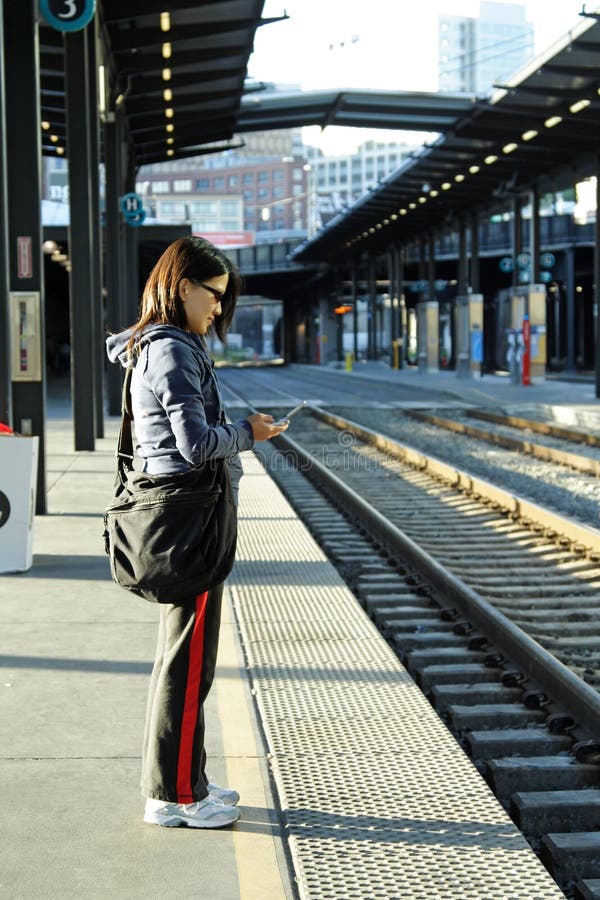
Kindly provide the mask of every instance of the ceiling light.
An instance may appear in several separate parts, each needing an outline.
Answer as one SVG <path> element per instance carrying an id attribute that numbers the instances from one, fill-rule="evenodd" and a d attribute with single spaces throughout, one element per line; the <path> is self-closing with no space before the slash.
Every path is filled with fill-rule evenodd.
<path id="1" fill-rule="evenodd" d="M 164 110 L 166 118 L 173 118 L 174 114 L 174 111 L 172 107 L 168 107 Z"/>
<path id="2" fill-rule="evenodd" d="M 368 236 L 368 232 L 366 231 L 365 230 L 362 234 L 362 237 L 366 237 Z"/>
<path id="3" fill-rule="evenodd" d="M 423 196 L 422 196 L 418 198 L 418 202 L 422 204 L 424 204 L 427 202 L 427 198 Z"/>
<path id="4" fill-rule="evenodd" d="M 437 190 L 431 190 L 430 195 L 432 197 L 437 197 L 439 193 Z"/>
<path id="5" fill-rule="evenodd" d="M 513 142 L 511 143 L 506 144 L 503 148 L 502 147 L 503 153 L 508 154 L 512 153 L 516 148 L 517 150 L 518 144 Z"/>
<path id="6" fill-rule="evenodd" d="M 59 146 L 57 146 L 56 149 L 56 153 L 59 155 L 63 155 L 64 153 L 65 152 L 63 147 Z"/>
<path id="7" fill-rule="evenodd" d="M 45 130 L 49 130 L 50 126 L 50 122 L 46 121 L 42 121 L 41 124 L 42 129 Z"/>
<path id="8" fill-rule="evenodd" d="M 170 81 L 172 73 L 170 68 L 163 68 L 162 73 L 162 80 L 165 81 Z"/>
<path id="9" fill-rule="evenodd" d="M 538 135 L 538 131 L 532 129 L 527 131 L 522 134 L 522 140 L 527 141 L 531 140 L 537 136 Z"/>
<path id="10" fill-rule="evenodd" d="M 377 229 L 381 229 L 383 227 L 381 223 L 377 223 L 376 226 Z"/>
<path id="11" fill-rule="evenodd" d="M 480 167 L 477 165 L 473 165 L 469 167 L 469 171 L 471 174 L 475 174 L 479 172 L 480 171 Z"/>
<path id="12" fill-rule="evenodd" d="M 545 127 L 550 128 L 554 127 L 562 121 L 562 117 L 558 116 L 554 116 L 547 118 L 544 123 Z"/>
<path id="13" fill-rule="evenodd" d="M 162 44 L 162 57 L 165 59 L 169 59 L 172 54 L 172 46 L 170 42 L 166 42 Z"/>
<path id="14" fill-rule="evenodd" d="M 460 183 L 465 180 L 465 176 L 462 174 L 458 174 L 454 176 L 454 180 L 458 183 Z"/>
<path id="15" fill-rule="evenodd" d="M 409 209 L 413 210 L 416 209 L 416 204 L 413 202 L 409 204 Z"/>
<path id="16" fill-rule="evenodd" d="M 388 219 L 384 219 L 383 224 L 385 226 L 389 225 L 390 220 Z"/>
<path id="17" fill-rule="evenodd" d="M 484 161 L 486 165 L 490 165 L 496 162 L 498 157 L 497 156 L 492 154 L 485 157 Z"/>
<path id="18" fill-rule="evenodd" d="M 161 31 L 165 32 L 169 31 L 171 27 L 170 14 L 169 12 L 162 12 L 160 15 L 160 25 Z"/>
<path id="19" fill-rule="evenodd" d="M 167 102 L 171 102 L 173 98 L 173 93 L 171 89 L 167 88 L 163 90 L 163 99 Z"/>
<path id="20" fill-rule="evenodd" d="M 575 114 L 589 106 L 591 103 L 591 101 L 587 99 L 582 99 L 572 104 L 569 108 L 571 113 Z"/>
<path id="21" fill-rule="evenodd" d="M 174 139 L 173 137 L 169 137 L 166 139 L 166 143 L 169 145 L 173 144 L 174 143 Z"/>
<path id="22" fill-rule="evenodd" d="M 369 232 L 370 234 L 374 234 L 375 232 L 375 228 L 371 227 L 370 229 L 369 227 Z"/>
<path id="23" fill-rule="evenodd" d="M 172 149 L 167 149 L 166 154 L 168 156 L 173 156 L 174 154 L 174 150 Z"/>
<path id="24" fill-rule="evenodd" d="M 57 143 L 59 139 L 57 135 L 52 134 L 51 136 L 50 134 L 50 141 L 54 143 Z"/>
<path id="25" fill-rule="evenodd" d="M 398 215 L 395 213 L 390 216 L 390 218 L 394 221 L 396 221 L 398 219 Z"/>
<path id="26" fill-rule="evenodd" d="M 169 123 L 167 124 L 166 124 L 165 128 L 167 132 L 173 132 L 175 127 L 173 123 Z"/>
<path id="27" fill-rule="evenodd" d="M 400 210 L 399 208 L 399 213 L 402 217 L 403 216 L 407 214 L 407 210 L 405 208 L 401 208 Z"/>
<path id="28" fill-rule="evenodd" d="M 441 184 L 441 189 L 445 191 L 451 189 L 452 186 L 450 182 L 445 182 Z"/>

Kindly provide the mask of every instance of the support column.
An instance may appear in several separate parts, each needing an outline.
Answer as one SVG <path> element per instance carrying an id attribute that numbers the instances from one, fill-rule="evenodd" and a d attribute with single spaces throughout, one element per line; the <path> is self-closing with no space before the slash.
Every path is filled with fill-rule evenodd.
<path id="1" fill-rule="evenodd" d="M 375 261 L 371 255 L 368 259 L 368 355 L 368 359 L 376 359 L 376 330 L 377 326 L 376 313 L 376 296 Z"/>
<path id="2" fill-rule="evenodd" d="M 600 397 L 600 215 L 596 214 L 595 231 L 594 268 L 594 303 L 595 329 L 595 371 L 596 397 Z M 596 159 L 597 165 L 596 198 L 597 210 L 600 210 L 600 157 Z"/>
<path id="3" fill-rule="evenodd" d="M 565 252 L 565 273 L 566 295 L 566 327 L 567 331 L 566 340 L 566 371 L 575 371 L 575 305 L 576 301 L 575 286 L 575 248 L 569 247 Z"/>
<path id="4" fill-rule="evenodd" d="M 353 309 L 353 351 L 355 363 L 358 360 L 358 306 L 357 285 L 356 266 L 355 262 L 352 262 L 351 267 L 351 293 Z"/>
<path id="5" fill-rule="evenodd" d="M 9 139 L 6 144 L 6 165 L 7 169 L 9 282 L 11 292 L 24 292 L 30 298 L 22 297 L 23 311 L 26 317 L 23 339 L 27 345 L 27 362 L 12 384 L 13 423 L 16 430 L 29 432 L 39 437 L 39 448 L 36 511 L 41 514 L 46 512 L 45 443 L 45 345 L 41 211 L 41 135 L 38 18 L 37 4 L 31 0 L 4 0 L 4 35 L 6 122 Z"/>
<path id="6" fill-rule="evenodd" d="M 461 219 L 459 223 L 459 250 L 457 288 L 457 295 L 460 296 L 466 295 L 468 286 L 468 268 L 467 251 L 466 228 L 465 220 Z"/>
<path id="7" fill-rule="evenodd" d="M 531 268 L 530 279 L 533 284 L 540 284 L 540 222 L 539 193 L 537 189 L 533 188 L 529 193 L 531 210 L 530 231 L 530 244 Z"/>
<path id="8" fill-rule="evenodd" d="M 471 253 L 470 257 L 471 261 L 470 286 L 473 293 L 478 294 L 480 291 L 480 275 L 479 252 L 479 213 L 475 211 L 472 215 L 471 224 Z"/>
<path id="9" fill-rule="evenodd" d="M 420 372 L 437 372 L 439 368 L 439 305 L 435 297 L 435 251 L 433 234 L 428 234 L 427 277 L 428 286 L 427 299 L 419 301 L 417 310 L 418 316 L 418 366 Z"/>
<path id="10" fill-rule="evenodd" d="M 404 366 L 406 347 L 406 309 L 404 293 L 404 273 L 405 251 L 403 245 L 397 248 L 397 288 L 398 306 L 397 310 L 399 350 L 398 359 L 398 366 L 401 370 Z"/>
<path id="11" fill-rule="evenodd" d="M 519 195 L 513 196 L 512 209 L 513 216 L 512 223 L 512 245 L 514 266 L 512 276 L 513 286 L 518 286 L 519 282 L 518 278 L 519 272 L 517 265 L 517 256 L 522 252 L 522 231 L 521 208 L 521 199 Z"/>
<path id="12" fill-rule="evenodd" d="M 70 219 L 69 236 L 69 252 L 72 263 L 70 282 L 71 344 L 71 379 L 74 427 L 74 446 L 76 451 L 95 449 L 95 427 L 94 404 L 91 399 L 95 397 L 95 352 L 90 353 L 94 338 L 94 320 L 92 264 L 93 250 L 92 212 L 90 201 L 92 192 L 91 159 L 88 120 L 88 100 L 89 66 L 86 28 L 79 31 L 65 34 L 66 117 L 69 166 Z"/>
<path id="13" fill-rule="evenodd" d="M 122 231 L 123 225 L 119 207 L 119 199 L 122 193 L 122 173 L 121 122 L 117 114 L 112 114 L 112 120 L 104 123 L 105 199 L 105 251 L 107 296 L 106 313 L 107 327 L 110 332 L 117 332 L 123 329 L 127 323 L 122 313 L 123 303 L 122 291 L 123 285 Z M 109 415 L 116 416 L 120 414 L 121 404 L 121 366 L 109 365 L 107 371 L 108 405 Z"/>
<path id="14" fill-rule="evenodd" d="M 84 32 L 86 39 L 89 65 L 88 74 L 88 124 L 90 145 L 90 184 L 91 188 L 90 201 L 91 228 L 90 265 L 92 311 L 94 382 L 95 435 L 98 439 L 104 437 L 104 394 L 103 375 L 106 356 L 105 349 L 105 324 L 103 294 L 102 259 L 102 246 L 100 220 L 99 162 L 100 154 L 98 116 L 98 83 L 97 18 L 95 17 Z"/>
<path id="15" fill-rule="evenodd" d="M 6 135 L 4 61 L 3 16 L 3 4 L 0 2 L 0 422 L 12 427 L 12 395 L 10 361 L 9 294 L 9 258 L 8 254 L 9 236 L 7 190 Z"/>

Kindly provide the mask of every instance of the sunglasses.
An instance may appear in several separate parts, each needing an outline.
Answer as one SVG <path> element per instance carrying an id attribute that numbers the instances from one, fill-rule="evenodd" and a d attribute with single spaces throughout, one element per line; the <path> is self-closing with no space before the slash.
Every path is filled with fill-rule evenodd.
<path id="1" fill-rule="evenodd" d="M 218 303 L 222 303 L 225 296 L 225 292 L 220 291 L 213 287 L 191 277 L 187 276 L 189 281 L 196 285 L 201 287 L 208 292 L 212 294 L 215 299 Z"/>

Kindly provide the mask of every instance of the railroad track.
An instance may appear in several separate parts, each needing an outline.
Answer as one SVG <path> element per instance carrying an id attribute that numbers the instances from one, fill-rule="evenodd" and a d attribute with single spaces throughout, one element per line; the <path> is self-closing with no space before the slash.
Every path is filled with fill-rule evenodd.
<path id="1" fill-rule="evenodd" d="M 293 441 L 287 435 L 266 446 L 265 457 L 286 494 L 367 610 L 537 851 L 567 896 L 600 897 L 600 846 L 600 697 L 594 688 L 599 684 L 600 642 L 596 625 L 600 603 L 600 533 L 551 514 L 424 456 L 339 417 L 318 410 L 293 422 Z"/>
<path id="2" fill-rule="evenodd" d="M 405 414 L 414 419 L 460 434 L 479 439 L 503 448 L 528 454 L 536 458 L 562 465 L 593 477 L 600 477 L 600 436 L 578 430 L 558 426 L 545 422 L 489 412 L 484 410 L 468 409 L 462 412 L 460 418 L 456 416 L 449 417 L 416 410 L 406 410 Z M 466 421 L 469 417 L 485 421 L 497 427 L 487 429 L 473 425 Z M 545 439 L 544 443 L 515 435 L 524 431 L 528 431 L 541 436 Z M 586 446 L 587 453 L 578 453 L 573 450 L 573 444 Z"/>

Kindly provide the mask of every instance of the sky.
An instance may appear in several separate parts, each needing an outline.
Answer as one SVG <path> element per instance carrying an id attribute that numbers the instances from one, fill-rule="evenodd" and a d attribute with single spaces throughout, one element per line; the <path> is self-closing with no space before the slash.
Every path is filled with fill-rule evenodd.
<path id="1" fill-rule="evenodd" d="M 406 91 L 436 91 L 438 87 L 438 19 L 440 14 L 479 16 L 479 0 L 333 0 L 266 0 L 262 17 L 281 16 L 285 10 L 290 20 L 263 26 L 257 30 L 254 52 L 249 61 L 249 75 L 258 80 L 300 86 L 304 90 L 355 88 Z M 546 0 L 525 1 L 526 19 L 534 25 L 534 41 L 536 56 L 581 22 L 582 0 L 562 0 L 554 4 Z M 424 135 L 409 135 L 380 130 L 374 131 L 329 127 L 323 133 L 316 127 L 303 129 L 304 141 L 320 146 L 326 154 L 352 153 L 359 143 L 366 139 L 423 141 Z M 587 4 L 588 10 L 598 10 L 594 2 Z"/>

